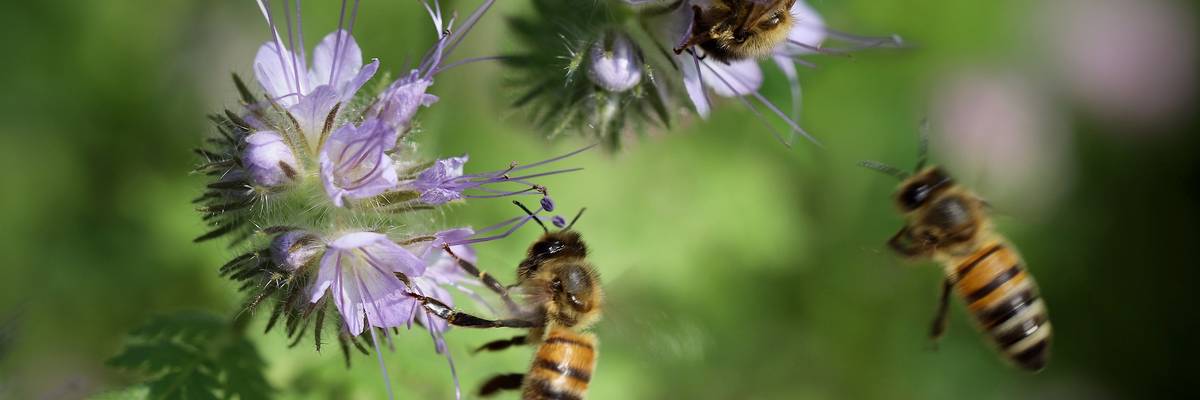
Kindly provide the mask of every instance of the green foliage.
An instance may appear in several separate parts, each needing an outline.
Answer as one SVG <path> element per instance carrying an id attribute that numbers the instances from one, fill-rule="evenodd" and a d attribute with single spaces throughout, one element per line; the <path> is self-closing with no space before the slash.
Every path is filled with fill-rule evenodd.
<path id="1" fill-rule="evenodd" d="M 144 385 L 136 385 L 134 386 L 102 393 L 90 397 L 90 400 L 138 400 L 147 399 L 149 395 L 149 389 Z"/>
<path id="2" fill-rule="evenodd" d="M 143 391 L 137 388 L 106 394 L 103 398 L 198 399 L 267 399 L 272 391 L 263 373 L 266 365 L 254 344 L 242 335 L 237 323 L 208 313 L 198 312 L 182 312 L 172 315 L 156 317 L 145 325 L 131 332 L 129 342 L 123 352 L 108 361 L 110 365 L 142 374 L 149 377 L 144 398 L 137 395 Z"/>

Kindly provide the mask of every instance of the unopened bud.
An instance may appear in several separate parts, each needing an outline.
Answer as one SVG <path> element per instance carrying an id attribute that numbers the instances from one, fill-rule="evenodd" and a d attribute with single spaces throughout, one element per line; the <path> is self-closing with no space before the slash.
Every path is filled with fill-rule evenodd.
<path id="1" fill-rule="evenodd" d="M 291 270 L 296 270 L 307 263 L 325 249 L 316 236 L 303 231 L 295 230 L 280 234 L 273 239 L 270 248 L 271 260 L 278 266 Z"/>
<path id="2" fill-rule="evenodd" d="M 242 160 L 246 170 L 253 183 L 266 187 L 278 186 L 291 181 L 295 177 L 297 161 L 291 149 L 278 134 L 272 131 L 261 131 L 250 135 L 245 138 L 247 144 L 242 155 Z"/>
<path id="3" fill-rule="evenodd" d="M 642 75 L 641 59 L 633 43 L 624 34 L 614 34 L 606 40 L 600 40 L 593 45 L 590 50 L 590 67 L 587 72 L 590 80 L 607 91 L 617 93 L 631 89 L 639 83 Z"/>

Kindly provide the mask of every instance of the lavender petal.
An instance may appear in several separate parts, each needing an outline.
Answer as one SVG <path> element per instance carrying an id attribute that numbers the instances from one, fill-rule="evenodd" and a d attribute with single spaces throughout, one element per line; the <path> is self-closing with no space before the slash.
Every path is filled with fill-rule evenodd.
<path id="1" fill-rule="evenodd" d="M 298 96 L 303 94 L 303 84 L 307 83 L 307 79 L 300 79 L 302 87 L 296 88 L 297 77 L 293 72 L 293 67 L 291 60 L 295 60 L 301 64 L 299 68 L 303 71 L 303 61 L 295 53 L 284 48 L 280 50 L 276 43 L 272 41 L 263 44 L 257 52 L 254 63 L 254 70 L 256 78 L 268 95 L 285 107 L 292 106 L 299 101 Z"/>

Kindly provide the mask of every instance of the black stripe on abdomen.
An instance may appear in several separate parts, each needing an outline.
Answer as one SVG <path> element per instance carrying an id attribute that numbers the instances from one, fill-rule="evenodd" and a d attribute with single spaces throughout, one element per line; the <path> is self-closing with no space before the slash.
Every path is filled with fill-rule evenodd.
<path id="1" fill-rule="evenodd" d="M 1019 366 L 1027 370 L 1034 371 L 1041 370 L 1045 365 L 1048 359 L 1049 339 L 1048 338 L 1041 340 L 1035 344 L 1016 354 L 1011 355 L 1013 361 Z"/>
<path id="2" fill-rule="evenodd" d="M 559 375 L 575 379 L 586 383 L 590 381 L 590 373 L 569 366 L 563 363 L 556 363 L 546 359 L 537 359 L 534 365 L 539 368 L 551 371 Z"/>
<path id="3" fill-rule="evenodd" d="M 1030 285 L 1029 287 L 997 302 L 999 304 L 995 306 L 976 313 L 976 317 L 984 329 L 990 330 L 1004 323 L 1019 313 L 1026 308 L 1031 306 L 1039 298 L 1034 285 Z"/>
<path id="4" fill-rule="evenodd" d="M 954 283 L 966 276 L 981 262 L 991 256 L 991 255 L 1004 248 L 1004 246 L 1000 244 L 996 244 L 984 252 L 980 256 L 975 258 L 965 265 L 961 265 L 956 269 Z"/>
<path id="5" fill-rule="evenodd" d="M 1022 340 L 1033 335 L 1048 321 L 1044 313 L 1039 312 L 1022 321 L 1017 322 L 1015 326 L 1003 332 L 994 332 L 993 337 L 997 344 L 999 344 L 1001 349 L 1007 349 Z"/>
<path id="6" fill-rule="evenodd" d="M 993 278 L 988 284 L 968 294 L 964 298 L 965 302 L 969 305 L 974 303 L 987 296 L 1000 287 L 1022 272 L 1021 264 L 1016 264 Z"/>
<path id="7" fill-rule="evenodd" d="M 1036 284 L 1031 277 L 1027 277 L 1028 283 L 1023 289 L 1006 293 L 1004 297 L 994 302 L 993 306 L 975 313 L 979 326 L 993 342 L 1001 353 L 1019 367 L 1026 370 L 1035 371 L 1042 369 L 1048 360 L 1049 346 L 1052 327 L 1043 302 L 1038 295 Z"/>

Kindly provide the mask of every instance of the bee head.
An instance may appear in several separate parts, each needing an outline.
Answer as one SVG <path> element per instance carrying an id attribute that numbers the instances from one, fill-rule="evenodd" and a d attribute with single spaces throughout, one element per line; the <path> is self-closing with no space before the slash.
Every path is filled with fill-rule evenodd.
<path id="1" fill-rule="evenodd" d="M 896 202 L 903 211 L 912 211 L 924 205 L 937 193 L 950 185 L 953 180 L 939 167 L 935 166 L 927 168 L 903 181 L 896 193 Z"/>
<path id="2" fill-rule="evenodd" d="M 572 227 L 586 209 L 581 209 L 570 224 L 557 231 L 550 231 L 535 214 L 517 200 L 513 202 L 524 210 L 527 214 L 543 228 L 544 234 L 528 248 L 525 261 L 524 259 L 518 267 L 518 280 L 524 280 L 530 278 L 545 263 L 550 260 L 565 258 L 583 258 L 587 256 L 588 250 L 579 233 L 573 230 Z"/>
<path id="3" fill-rule="evenodd" d="M 534 259 L 547 259 L 561 257 L 585 257 L 587 253 L 587 249 L 578 232 L 570 230 L 563 230 L 559 231 L 546 233 L 537 241 L 531 245 L 527 252 L 527 257 Z"/>

